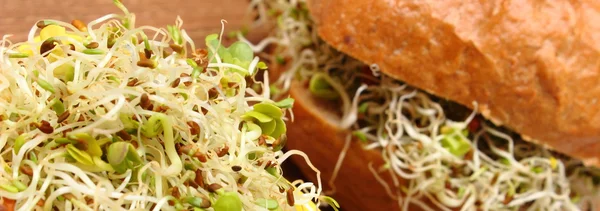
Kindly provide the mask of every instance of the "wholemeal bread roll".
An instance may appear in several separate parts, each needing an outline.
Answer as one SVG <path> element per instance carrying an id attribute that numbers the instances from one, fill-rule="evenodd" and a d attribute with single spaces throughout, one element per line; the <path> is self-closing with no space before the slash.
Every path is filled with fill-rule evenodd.
<path id="1" fill-rule="evenodd" d="M 309 4 L 310 11 L 317 24 L 320 37 L 337 49 L 363 61 L 368 64 L 377 64 L 384 73 L 434 94 L 473 108 L 472 102 L 477 102 L 479 112 L 496 123 L 504 125 L 523 135 L 526 139 L 580 159 L 587 165 L 600 166 L 600 73 L 600 1 L 573 2 L 564 0 L 552 1 L 515 0 L 511 1 L 464 1 L 346 0 L 311 0 Z"/>

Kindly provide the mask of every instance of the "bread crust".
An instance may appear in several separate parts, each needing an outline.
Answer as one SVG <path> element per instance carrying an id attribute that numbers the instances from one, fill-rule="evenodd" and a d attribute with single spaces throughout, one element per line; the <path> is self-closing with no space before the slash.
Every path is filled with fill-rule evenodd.
<path id="1" fill-rule="evenodd" d="M 457 0 L 441 1 L 375 0 L 309 0 L 309 6 L 321 38 L 337 49 L 368 64 L 377 64 L 383 73 L 434 94 L 473 108 L 472 102 L 478 102 L 478 112 L 497 123 L 503 124 L 521 134 L 528 140 L 551 147 L 555 150 L 583 160 L 588 165 L 600 166 L 600 79 L 600 1 L 569 1 L 565 0 L 549 1 L 521 0 L 493 1 Z"/>

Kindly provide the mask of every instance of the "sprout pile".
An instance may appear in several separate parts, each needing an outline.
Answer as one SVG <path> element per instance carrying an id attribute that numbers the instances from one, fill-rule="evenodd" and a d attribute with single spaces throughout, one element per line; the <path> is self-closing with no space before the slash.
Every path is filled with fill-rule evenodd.
<path id="1" fill-rule="evenodd" d="M 385 166 L 369 166 L 390 196 L 397 199 L 402 210 L 407 210 L 410 203 L 424 210 L 450 210 L 456 208 L 470 210 L 598 210 L 600 195 L 600 171 L 596 168 L 583 166 L 579 161 L 524 141 L 517 134 L 496 126 L 463 107 L 435 97 L 380 73 L 377 65 L 367 65 L 335 50 L 319 38 L 307 10 L 305 1 L 271 0 L 252 0 L 251 10 L 257 13 L 256 25 L 273 24 L 277 29 L 270 36 L 252 47 L 256 53 L 272 47 L 273 52 L 260 55 L 287 68 L 279 80 L 272 84 L 271 90 L 279 91 L 279 95 L 284 96 L 293 79 L 304 82 L 312 94 L 331 104 L 337 103 L 341 108 L 339 127 L 350 130 L 355 139 L 364 143 L 365 150 L 379 150 L 386 162 Z M 379 174 L 390 170 L 396 177 L 389 183 L 379 178 Z"/>
<path id="2" fill-rule="evenodd" d="M 254 80 L 258 70 L 267 68 L 245 42 L 236 42 L 227 47 L 221 45 L 219 34 L 208 35 L 205 41 L 208 49 L 198 49 L 182 27 L 182 22 L 178 17 L 175 25 L 162 28 L 135 25 L 135 17 L 119 1 L 114 0 L 124 15 L 110 14 L 87 23 L 78 20 L 68 23 L 56 20 L 41 20 L 31 30 L 26 42 L 12 43 L 6 34 L 0 43 L 0 210 L 193 210 L 200 211 L 283 210 L 318 210 L 313 202 L 321 193 L 321 185 L 298 180 L 291 182 L 282 177 L 281 163 L 292 155 L 307 156 L 299 151 L 281 152 L 286 140 L 286 121 L 294 101 L 288 98 L 277 102 L 270 100 L 269 84 Z M 262 87 L 261 92 L 250 89 L 250 85 Z"/>

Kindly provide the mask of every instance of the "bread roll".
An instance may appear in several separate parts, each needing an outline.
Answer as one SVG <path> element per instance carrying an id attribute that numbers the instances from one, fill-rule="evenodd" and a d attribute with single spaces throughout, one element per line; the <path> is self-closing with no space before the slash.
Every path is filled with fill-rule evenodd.
<path id="1" fill-rule="evenodd" d="M 504 125 L 523 135 L 526 139 L 582 160 L 588 165 L 600 166 L 600 70 L 600 1 L 569 1 L 565 0 L 549 1 L 518 0 L 500 1 L 463 1 L 459 0 L 441 1 L 373 0 L 309 0 L 309 8 L 317 24 L 320 37 L 337 49 L 369 64 L 377 64 L 384 73 L 434 94 L 473 108 L 472 102 L 477 102 L 479 112 L 496 123 Z"/>
<path id="2" fill-rule="evenodd" d="M 287 148 L 300 150 L 306 152 L 317 169 L 321 171 L 321 177 L 326 191 L 332 189 L 327 184 L 332 176 L 338 156 L 343 149 L 348 132 L 337 127 L 340 120 L 338 116 L 328 110 L 325 104 L 320 104 L 300 82 L 294 81 L 290 90 L 290 94 L 295 100 L 293 111 L 295 116 L 294 121 L 288 123 L 288 137 L 293 137 L 293 141 L 287 143 Z M 368 164 L 372 163 L 375 169 L 384 163 L 380 150 L 364 150 L 359 141 L 352 141 L 344 160 L 343 166 L 338 173 L 338 177 L 335 181 L 336 192 L 333 196 L 340 204 L 343 210 L 399 210 L 398 201 L 388 195 L 383 187 L 369 170 Z M 310 181 L 317 181 L 315 173 L 304 163 L 302 157 L 294 157 L 294 161 Z M 388 172 L 379 175 L 388 182 L 392 181 Z M 314 143 L 324 143 L 318 145 Z"/>

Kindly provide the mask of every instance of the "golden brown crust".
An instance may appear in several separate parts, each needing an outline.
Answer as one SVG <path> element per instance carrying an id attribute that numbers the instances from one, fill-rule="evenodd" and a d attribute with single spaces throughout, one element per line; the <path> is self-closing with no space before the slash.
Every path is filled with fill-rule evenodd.
<path id="1" fill-rule="evenodd" d="M 384 73 L 439 96 L 447 98 L 471 107 L 474 100 L 479 104 L 478 110 L 486 117 L 509 127 L 535 142 L 549 146 L 554 149 L 580 159 L 590 165 L 600 166 L 600 70 L 600 14 L 600 1 L 547 1 L 525 0 L 493 1 L 458 0 L 444 1 L 374 0 L 309 0 L 309 7 L 317 23 L 320 36 L 334 47 L 369 64 L 378 64 Z"/>
<path id="2" fill-rule="evenodd" d="M 325 186 L 323 190 L 330 190 L 327 184 L 333 173 L 334 166 L 344 145 L 348 131 L 339 129 L 335 122 L 338 117 L 320 108 L 310 94 L 299 82 L 294 81 L 290 90 L 290 94 L 296 100 L 293 110 L 295 118 L 293 122 L 288 122 L 288 139 L 287 148 L 300 150 L 306 153 L 315 167 L 321 171 L 321 177 Z M 357 141 L 352 141 L 341 168 L 335 181 L 337 193 L 332 196 L 342 205 L 342 209 L 350 211 L 379 210 L 399 210 L 398 202 L 386 194 L 384 187 L 377 182 L 374 176 L 369 170 L 368 165 L 372 162 L 375 169 L 383 164 L 383 160 L 379 151 L 369 150 L 364 150 L 362 145 Z M 292 158 L 304 174 L 312 181 L 317 181 L 315 173 L 307 166 L 301 156 Z M 389 173 L 380 175 L 391 182 Z"/>

